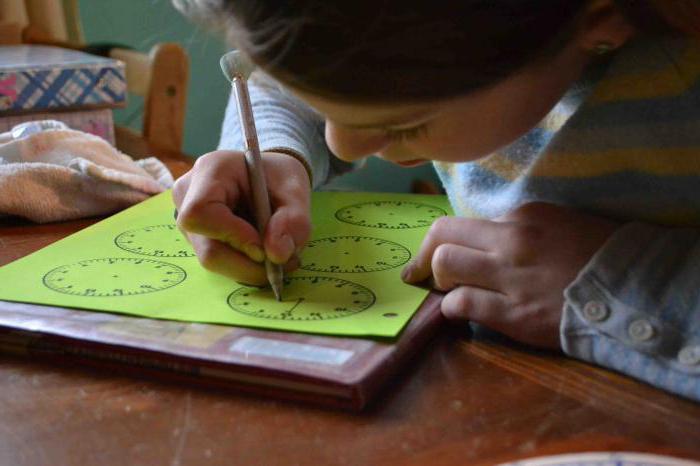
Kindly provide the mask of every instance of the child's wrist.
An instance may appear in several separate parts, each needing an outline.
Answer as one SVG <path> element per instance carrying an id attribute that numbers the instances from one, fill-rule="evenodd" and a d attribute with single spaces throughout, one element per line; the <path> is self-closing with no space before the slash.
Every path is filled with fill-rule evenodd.
<path id="1" fill-rule="evenodd" d="M 313 173 L 311 167 L 309 163 L 302 154 L 292 149 L 284 147 L 277 147 L 273 148 L 266 148 L 264 152 L 283 154 L 290 156 L 300 162 L 305 169 L 307 173 L 310 187 L 313 187 Z"/>

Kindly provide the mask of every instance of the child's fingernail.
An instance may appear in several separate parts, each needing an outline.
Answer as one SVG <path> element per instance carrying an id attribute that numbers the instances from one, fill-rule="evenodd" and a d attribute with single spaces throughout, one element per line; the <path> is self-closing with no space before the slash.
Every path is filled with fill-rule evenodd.
<path id="1" fill-rule="evenodd" d="M 283 252 L 283 256 L 282 258 L 284 262 L 288 261 L 295 251 L 295 245 L 294 241 L 291 236 L 284 234 L 281 239 L 281 242 L 283 246 L 282 250 Z"/>
<path id="2" fill-rule="evenodd" d="M 257 262 L 263 262 L 265 259 L 265 254 L 261 247 L 252 243 L 248 243 L 243 245 L 242 249 L 251 259 Z"/>
<path id="3" fill-rule="evenodd" d="M 410 263 L 402 270 L 401 275 L 401 279 L 405 282 L 410 282 L 413 274 L 413 265 L 414 264 Z"/>
<path id="4" fill-rule="evenodd" d="M 283 234 L 279 239 L 277 243 L 279 247 L 277 248 L 279 253 L 277 254 L 267 254 L 271 261 L 277 264 L 283 264 L 287 262 L 294 253 L 295 246 L 293 240 L 289 235 Z"/>
<path id="5" fill-rule="evenodd" d="M 284 268 L 285 272 L 288 272 L 293 271 L 297 269 L 301 266 L 301 262 L 298 256 L 294 255 L 292 255 L 285 265 L 284 263 Z"/>

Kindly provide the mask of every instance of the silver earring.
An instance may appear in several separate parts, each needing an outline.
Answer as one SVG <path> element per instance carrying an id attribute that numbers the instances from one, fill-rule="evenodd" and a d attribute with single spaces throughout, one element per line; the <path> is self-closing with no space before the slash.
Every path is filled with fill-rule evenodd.
<path id="1" fill-rule="evenodd" d="M 600 42 L 594 45 L 594 53 L 597 55 L 604 55 L 614 50 L 614 45 L 608 42 Z"/>

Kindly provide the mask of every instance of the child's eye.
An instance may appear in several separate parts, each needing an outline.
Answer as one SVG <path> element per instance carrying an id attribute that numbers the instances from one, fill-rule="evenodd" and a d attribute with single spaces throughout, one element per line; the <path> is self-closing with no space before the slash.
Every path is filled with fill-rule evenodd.
<path id="1" fill-rule="evenodd" d="M 397 130 L 387 129 L 385 134 L 390 140 L 395 141 L 404 141 L 414 139 L 420 136 L 424 136 L 427 131 L 427 125 L 423 124 L 412 128 L 404 129 Z"/>

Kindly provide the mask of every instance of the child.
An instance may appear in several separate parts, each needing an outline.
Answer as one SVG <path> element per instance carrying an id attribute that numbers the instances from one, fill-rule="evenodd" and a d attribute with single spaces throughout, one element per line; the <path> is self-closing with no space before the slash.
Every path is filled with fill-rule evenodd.
<path id="1" fill-rule="evenodd" d="M 435 287 L 446 292 L 441 309 L 447 318 L 476 321 L 527 344 L 562 349 L 571 356 L 614 369 L 686 397 L 700 399 L 700 42 L 679 30 L 698 34 L 700 1 L 584 0 L 463 0 L 459 2 L 403 2 L 389 0 L 338 5 L 320 0 L 298 2 L 201 0 L 181 0 L 181 8 L 222 20 L 235 45 L 280 85 L 259 82 L 251 90 L 274 212 L 263 241 L 250 224 L 233 212 L 247 204 L 248 190 L 235 105 L 229 104 L 220 145 L 221 150 L 199 158 L 192 171 L 175 184 L 174 197 L 180 213 L 177 223 L 189 236 L 204 267 L 246 282 L 264 284 L 263 255 L 292 269 L 298 265 L 296 256 L 309 237 L 309 186 L 318 187 L 330 177 L 351 168 L 353 162 L 373 154 L 407 167 L 432 160 L 458 216 L 435 221 L 415 258 L 402 273 L 408 284 L 431 279 Z"/>

